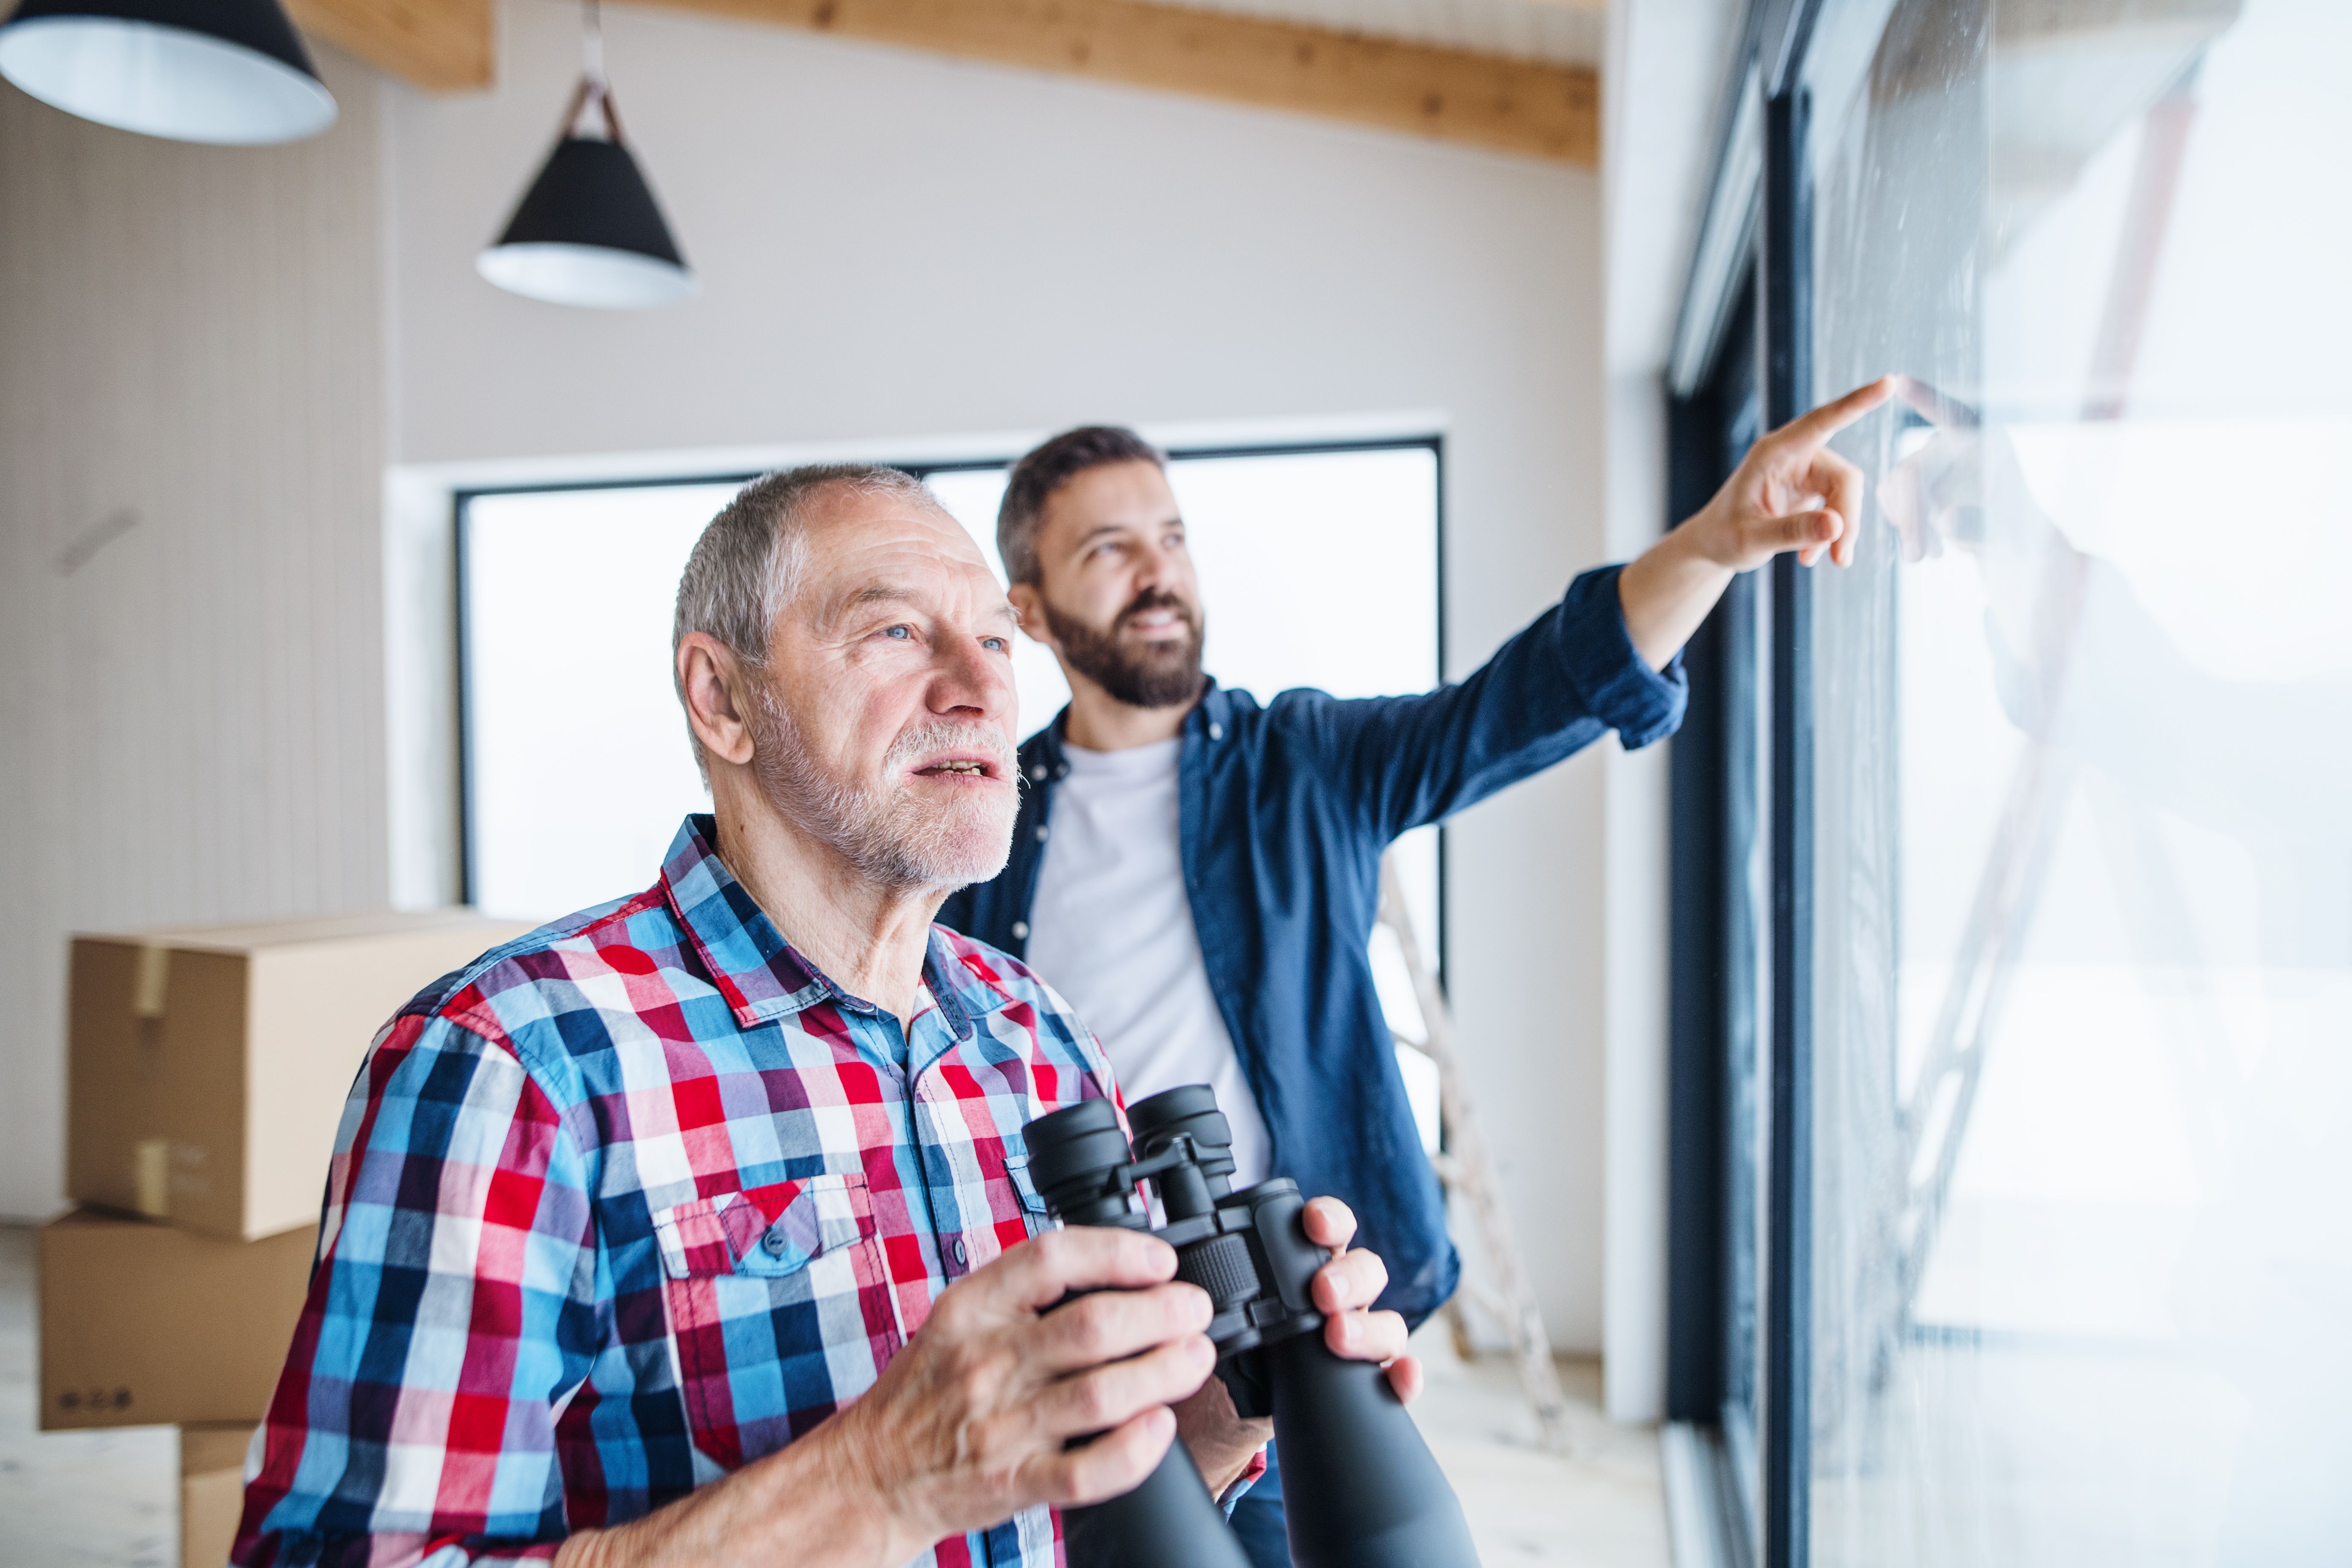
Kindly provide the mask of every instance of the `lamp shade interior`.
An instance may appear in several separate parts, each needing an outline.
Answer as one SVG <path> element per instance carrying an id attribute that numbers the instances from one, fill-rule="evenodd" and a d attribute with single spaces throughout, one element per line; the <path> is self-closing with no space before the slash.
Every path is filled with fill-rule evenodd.
<path id="1" fill-rule="evenodd" d="M 496 244 L 480 254 L 477 268 L 487 280 L 514 292 L 551 302 L 609 309 L 649 308 L 676 303 L 695 295 L 699 283 L 681 258 L 651 192 L 629 151 L 616 142 L 570 135 L 558 143 Z"/>
<path id="2" fill-rule="evenodd" d="M 289 142 L 321 132 L 337 118 L 334 99 L 314 73 L 298 38 L 273 0 L 222 0 L 206 5 L 100 4 L 85 8 L 28 2 L 0 32 L 0 73 L 30 95 L 87 120 L 144 134 L 189 142 L 247 145 Z"/>
<path id="3" fill-rule="evenodd" d="M 481 252 L 477 262 L 478 273 L 489 282 L 517 294 L 551 303 L 614 310 L 656 308 L 683 301 L 698 291 L 698 279 L 681 265 L 631 252 L 597 246 L 544 242 L 496 245 Z"/>

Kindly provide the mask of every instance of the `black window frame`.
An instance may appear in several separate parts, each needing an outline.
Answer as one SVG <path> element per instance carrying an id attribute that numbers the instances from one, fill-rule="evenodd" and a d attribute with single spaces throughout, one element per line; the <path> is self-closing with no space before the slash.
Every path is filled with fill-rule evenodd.
<path id="1" fill-rule="evenodd" d="M 485 496 L 612 490 L 720 484 L 741 486 L 759 477 L 760 470 L 693 472 L 619 479 L 541 481 L 466 487 L 453 491 L 452 559 L 456 748 L 457 765 L 457 829 L 459 902 L 471 905 L 475 894 L 476 802 L 470 651 L 468 646 L 468 537 L 471 502 Z M 1450 679 L 1448 591 L 1450 550 L 1445 436 L 1434 431 L 1423 435 L 1168 447 L 1163 452 L 1170 462 L 1391 450 L 1428 450 L 1435 463 L 1434 574 L 1437 684 Z M 1441 823 L 1438 831 L 1437 931 L 1433 943 L 1441 984 L 1448 970 L 1451 921 L 1448 918 L 1450 831 Z M 942 474 L 1006 468 L 1021 455 L 1013 452 L 1002 456 L 887 462 L 922 480 Z"/>
<path id="2" fill-rule="evenodd" d="M 1716 1460 L 1696 1479 L 1717 1493 L 1686 1514 L 1717 1529 L 1716 1561 L 1767 1568 L 1804 1568 L 1810 1560 L 1812 963 L 1811 601 L 1810 574 L 1785 553 L 1727 594 L 1689 649 L 1693 705 L 1671 762 L 1671 970 L 1667 1419 L 1700 1428 Z M 1784 425 L 1811 403 L 1813 232 L 1805 57 L 1822 7 L 1821 0 L 1750 0 L 1722 105 L 1723 132 L 1677 334 L 1677 363 L 1667 386 L 1670 524 L 1697 508 L 1727 475 L 1744 446 L 1745 387 L 1760 394 L 1761 428 Z M 1766 1102 L 1759 1185 L 1745 1194 L 1763 1210 L 1754 1345 L 1740 1345 L 1730 1293 L 1736 1249 L 1756 1245 L 1738 1223 L 1741 1183 L 1760 1173 L 1738 1169 L 1726 1086 L 1739 1027 L 1760 985 L 1769 985 L 1770 1017 L 1759 1088 Z M 1769 973 L 1757 973 L 1756 944 L 1738 942 L 1747 833 L 1769 839 Z M 1722 1449 L 1721 1426 L 1743 1350 L 1754 1357 L 1755 1472 L 1746 1479 Z M 1738 768 L 1739 747 L 1761 744 L 1769 784 L 1760 820 L 1752 771 Z M 1758 658 L 1755 616 L 1769 614 L 1769 648 Z M 1758 101 L 1761 114 L 1743 124 L 1746 103 Z"/>

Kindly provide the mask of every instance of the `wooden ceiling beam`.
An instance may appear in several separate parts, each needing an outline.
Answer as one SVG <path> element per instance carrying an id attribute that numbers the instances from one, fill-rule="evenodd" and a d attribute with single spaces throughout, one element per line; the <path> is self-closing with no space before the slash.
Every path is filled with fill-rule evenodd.
<path id="1" fill-rule="evenodd" d="M 487 89 L 495 84 L 496 0 L 288 0 L 289 15 L 301 30 L 419 88 L 439 92 Z"/>
<path id="2" fill-rule="evenodd" d="M 1523 60 L 1136 0 L 638 0 L 654 5 L 893 45 L 966 58 L 1291 111 L 1591 167 L 1599 155 L 1599 79 L 1591 68 Z"/>
<path id="3" fill-rule="evenodd" d="M 1599 79 L 1591 68 L 1525 60 L 1138 0 L 639 0 L 644 4 L 869 41 L 964 58 L 1301 113 L 1589 167 L 1599 162 Z M 487 89 L 495 79 L 496 0 L 289 0 L 290 13 L 301 28 L 420 88 L 444 92 Z"/>

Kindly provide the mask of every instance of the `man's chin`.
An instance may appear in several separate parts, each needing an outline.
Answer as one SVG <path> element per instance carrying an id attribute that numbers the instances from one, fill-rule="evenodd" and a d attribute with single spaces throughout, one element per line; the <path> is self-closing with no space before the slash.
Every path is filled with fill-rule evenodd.
<path id="1" fill-rule="evenodd" d="M 974 804 L 932 816 L 900 840 L 908 848 L 908 869 L 923 884 L 951 891 L 995 878 L 1008 863 L 1014 814 Z"/>
<path id="2" fill-rule="evenodd" d="M 1003 871 L 1009 861 L 1010 832 L 993 836 L 976 836 L 971 842 L 960 842 L 945 847 L 940 863 L 940 874 L 936 880 L 951 891 L 991 879 Z"/>

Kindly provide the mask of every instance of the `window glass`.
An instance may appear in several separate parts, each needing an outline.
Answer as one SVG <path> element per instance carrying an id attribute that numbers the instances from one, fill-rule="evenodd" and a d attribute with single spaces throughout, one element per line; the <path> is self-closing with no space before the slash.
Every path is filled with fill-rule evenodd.
<path id="1" fill-rule="evenodd" d="M 1859 0 L 1825 16 L 1813 55 L 1817 379 L 1825 394 L 1891 370 L 1906 375 L 1904 406 L 1842 439 L 1873 485 L 1855 567 L 1814 577 L 1816 916 L 1811 1557 L 1838 1564 L 2340 1563 L 2352 1529 L 2352 626 L 2335 601 L 2352 574 L 2352 510 L 2340 483 L 2352 446 L 2343 148 L 2352 144 L 2352 11 L 2332 0 Z"/>
<path id="2" fill-rule="evenodd" d="M 1772 724 L 1772 599 L 1762 574 L 1735 579 L 1715 614 L 1723 645 L 1725 809 L 1718 900 L 1724 928 L 1722 1126 L 1724 1165 L 1721 1329 L 1723 1383 L 1719 1421 L 1751 1554 L 1760 1556 L 1763 1516 L 1759 1429 L 1764 1408 L 1762 1366 L 1763 1296 L 1770 1247 L 1768 1205 L 1771 1104 L 1769 1091 L 1772 1028 L 1771 770 L 1768 741 Z M 1750 334 L 1748 351 L 1730 355 L 1739 384 L 1718 393 L 1727 406 L 1719 472 L 1734 472 L 1761 429 L 1761 388 L 1757 380 L 1753 311 L 1742 310 L 1738 326 Z"/>
<path id="3" fill-rule="evenodd" d="M 733 481 L 475 495 L 467 501 L 462 549 L 469 876 L 473 900 L 494 913 L 545 919 L 648 886 L 682 816 L 708 808 L 671 681 L 669 639 L 677 582 L 699 531 L 738 488 Z M 1170 467 L 1205 602 L 1208 670 L 1266 701 L 1282 689 L 1313 686 L 1347 698 L 1425 690 L 1439 678 L 1439 460 L 1433 445 L 1179 457 Z M 926 479 L 999 573 L 993 526 L 1006 470 L 998 466 L 934 471 Z M 1411 915 L 1432 963 L 1441 950 L 1438 833 L 1434 826 L 1405 836 L 1395 851 Z M 1024 734 L 1053 717 L 1069 695 L 1051 653 L 1024 637 L 1016 640 L 1015 671 Z M 1383 1004 L 1401 1030 L 1418 1032 L 1420 1016 L 1393 941 L 1382 931 L 1372 946 Z M 1399 1055 L 1427 1142 L 1437 1138 L 1435 1069 L 1415 1053 Z"/>

